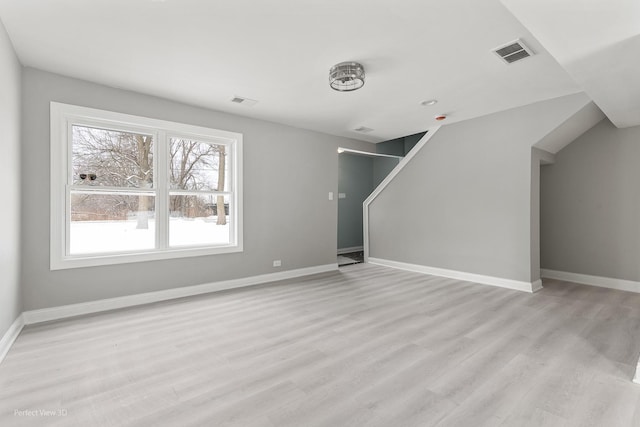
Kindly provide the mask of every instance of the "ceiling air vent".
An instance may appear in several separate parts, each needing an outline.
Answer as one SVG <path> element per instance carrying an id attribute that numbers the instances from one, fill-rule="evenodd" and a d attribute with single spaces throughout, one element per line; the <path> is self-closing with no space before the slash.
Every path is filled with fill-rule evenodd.
<path id="1" fill-rule="evenodd" d="M 354 131 L 359 132 L 366 133 L 371 132 L 374 130 L 372 129 L 367 127 L 361 126 L 359 127 L 354 129 Z"/>
<path id="2" fill-rule="evenodd" d="M 493 50 L 505 63 L 510 64 L 514 62 L 518 61 L 531 56 L 534 54 L 532 50 L 525 45 L 520 38 L 514 41 L 507 44 L 494 49 Z"/>
<path id="3" fill-rule="evenodd" d="M 253 106 L 259 101 L 255 100 L 246 98 L 238 96 L 234 96 L 230 101 L 237 104 L 241 104 L 247 106 Z"/>

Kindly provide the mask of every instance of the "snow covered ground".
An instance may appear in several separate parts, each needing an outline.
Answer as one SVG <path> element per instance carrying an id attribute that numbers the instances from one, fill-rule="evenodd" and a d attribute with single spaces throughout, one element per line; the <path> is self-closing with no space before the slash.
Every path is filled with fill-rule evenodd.
<path id="1" fill-rule="evenodd" d="M 136 229 L 137 221 L 133 219 L 121 221 L 72 221 L 70 231 L 70 254 L 74 255 L 98 253 L 142 250 L 155 248 L 155 219 L 149 219 L 149 229 Z M 195 245 L 229 244 L 229 223 L 223 226 L 216 224 L 216 216 L 206 218 L 185 219 L 181 218 L 170 218 L 170 246 L 175 247 Z"/>

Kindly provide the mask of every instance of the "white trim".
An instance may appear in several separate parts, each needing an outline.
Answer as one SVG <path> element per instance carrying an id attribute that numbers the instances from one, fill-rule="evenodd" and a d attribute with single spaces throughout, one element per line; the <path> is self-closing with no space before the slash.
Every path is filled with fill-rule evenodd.
<path id="1" fill-rule="evenodd" d="M 243 251 L 243 237 L 242 154 L 243 135 L 239 133 L 85 107 L 51 102 L 50 107 L 50 143 L 51 153 L 50 166 L 51 170 L 50 189 L 50 269 L 54 270 L 198 256 L 239 252 Z M 133 195 L 149 194 L 155 199 L 156 225 L 156 248 L 128 252 L 70 255 L 68 220 L 70 216 L 70 203 L 68 199 L 70 192 L 78 189 L 70 179 L 69 166 L 71 162 L 71 153 L 69 137 L 73 124 L 91 126 L 153 135 L 156 150 L 154 154 L 154 183 L 151 189 L 85 187 L 90 193 L 105 193 L 112 190 Z M 170 247 L 168 234 L 169 218 L 166 199 L 174 192 L 168 188 L 166 174 L 169 167 L 168 149 L 171 137 L 190 138 L 209 143 L 222 144 L 227 147 L 231 180 L 229 184 L 230 192 L 204 191 L 178 192 L 182 194 L 229 194 L 231 224 L 230 225 L 230 244 L 178 247 Z"/>
<path id="2" fill-rule="evenodd" d="M 534 146 L 533 149 L 537 150 L 540 165 L 550 165 L 555 163 L 555 154 L 549 152 L 543 149 Z"/>
<path id="3" fill-rule="evenodd" d="M 521 281 L 458 271 L 406 263 L 396 261 L 374 258 L 369 258 L 368 263 L 420 273 L 482 284 L 532 293 L 542 289 L 541 281 L 529 282 Z"/>
<path id="4" fill-rule="evenodd" d="M 344 153 L 348 153 L 367 156 L 374 157 L 382 157 L 398 159 L 402 159 L 404 157 L 402 156 L 393 155 L 371 152 L 358 150 L 339 147 L 338 149 L 338 153 L 340 154 Z"/>
<path id="5" fill-rule="evenodd" d="M 611 278 L 567 272 L 545 269 L 541 269 L 541 275 L 543 278 L 554 279 L 570 282 L 619 290 L 630 292 L 640 293 L 640 282 Z"/>
<path id="6" fill-rule="evenodd" d="M 637 384 L 640 384 L 640 359 L 639 359 L 635 374 L 634 379 L 633 377 L 633 382 Z"/>
<path id="7" fill-rule="evenodd" d="M 224 290 L 250 286 L 271 282 L 338 270 L 336 263 L 260 275 L 237 279 L 228 280 L 146 293 L 100 300 L 43 309 L 27 311 L 23 312 L 24 324 L 32 324 L 116 309 L 208 293 Z"/>
<path id="8" fill-rule="evenodd" d="M 537 292 L 543 289 L 543 284 L 541 279 L 539 279 L 531 283 L 533 293 Z"/>
<path id="9" fill-rule="evenodd" d="M 356 247 L 352 247 L 340 248 L 336 251 L 338 255 L 347 253 L 363 251 L 363 246 L 354 246 Z"/>
<path id="10" fill-rule="evenodd" d="M 107 265 L 133 263 L 147 261 L 152 261 L 199 256 L 214 255 L 226 253 L 234 253 L 243 251 L 241 245 L 228 245 L 230 246 L 206 247 L 189 247 L 182 249 L 179 248 L 151 250 L 147 252 L 138 252 L 107 254 L 100 254 L 75 257 L 69 257 L 61 261 L 52 262 L 50 266 L 50 270 L 58 270 Z"/>
<path id="11" fill-rule="evenodd" d="M 15 320 L 0 340 L 0 364 L 4 360 L 10 349 L 13 344 L 22 330 L 25 324 L 23 318 L 23 314 L 20 314 Z"/>
<path id="12" fill-rule="evenodd" d="M 441 126 L 437 126 L 427 130 L 427 132 L 409 152 L 406 156 L 401 159 L 398 164 L 376 188 L 363 203 L 363 241 L 364 261 L 368 263 L 369 255 L 369 206 L 373 201 L 412 159 L 422 148 L 437 132 Z"/>

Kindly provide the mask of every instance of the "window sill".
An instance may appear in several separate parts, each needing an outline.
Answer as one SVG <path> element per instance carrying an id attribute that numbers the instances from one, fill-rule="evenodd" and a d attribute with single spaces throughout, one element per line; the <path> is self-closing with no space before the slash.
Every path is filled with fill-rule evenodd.
<path id="1" fill-rule="evenodd" d="M 242 252 L 243 250 L 242 245 L 234 245 L 232 246 L 226 246 L 199 248 L 192 248 L 161 250 L 135 253 L 105 254 L 74 256 L 65 257 L 61 259 L 51 259 L 50 266 L 50 270 L 59 270 L 98 266 L 123 264 L 141 262 L 184 258 Z"/>

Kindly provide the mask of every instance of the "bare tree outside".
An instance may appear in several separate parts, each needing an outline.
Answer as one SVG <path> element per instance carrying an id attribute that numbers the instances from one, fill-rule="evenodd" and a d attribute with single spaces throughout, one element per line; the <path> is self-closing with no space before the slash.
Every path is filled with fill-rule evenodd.
<path id="1" fill-rule="evenodd" d="M 151 165 L 153 164 L 153 144 L 151 135 L 144 135 L 79 126 L 73 126 L 73 184 L 88 184 L 99 186 L 144 188 L 153 182 L 153 174 Z M 82 177 L 83 174 L 94 174 L 97 176 L 90 182 Z"/>
<path id="2" fill-rule="evenodd" d="M 138 154 L 138 160 L 140 172 L 139 185 L 140 188 L 150 188 L 153 184 L 151 178 L 152 160 L 150 164 L 151 156 L 152 140 L 151 136 L 145 135 L 135 135 Z M 137 223 L 136 229 L 148 229 L 149 210 L 153 206 L 149 206 L 150 198 L 146 196 L 139 196 L 138 200 Z"/>
<path id="3" fill-rule="evenodd" d="M 208 192 L 225 191 L 226 157 L 225 146 L 207 143 L 188 139 L 172 138 L 170 146 L 170 161 L 171 165 L 170 178 L 171 188 L 175 189 Z M 227 207 L 224 201 L 224 196 L 217 196 L 215 203 L 207 196 L 203 194 L 202 196 L 184 196 L 176 195 L 170 197 L 170 211 L 174 214 L 178 214 L 188 217 L 215 215 L 217 216 L 216 224 L 223 225 L 227 223 L 226 219 Z"/>
<path id="4" fill-rule="evenodd" d="M 218 182 L 217 191 L 224 191 L 225 181 L 225 167 L 226 161 L 225 157 L 226 155 L 224 146 L 219 146 L 218 153 Z M 218 212 L 217 221 L 217 225 L 224 225 L 227 223 L 226 218 L 226 214 L 224 200 L 224 196 L 217 196 L 217 214 Z M 219 213 L 222 212 L 222 215 Z"/>
<path id="5" fill-rule="evenodd" d="M 78 185 L 145 189 L 153 187 L 153 139 L 151 135 L 146 135 L 80 126 L 73 126 L 73 149 L 72 162 L 73 184 Z M 76 194 L 72 196 L 72 219 L 77 220 L 97 220 L 126 219 L 129 212 L 136 212 L 138 229 L 148 229 L 149 212 L 154 208 L 153 197 L 140 195 L 136 198 L 126 195 L 98 195 Z"/>
<path id="6" fill-rule="evenodd" d="M 154 180 L 153 166 L 155 144 L 151 135 L 73 125 L 72 162 L 73 184 L 77 186 L 122 188 L 146 190 L 153 188 Z M 227 169 L 226 164 L 227 154 L 224 146 L 190 139 L 173 137 L 169 139 L 169 190 L 184 190 L 203 194 L 181 194 L 177 192 L 169 195 L 169 215 L 189 221 L 198 218 L 214 220 L 217 225 L 227 225 L 228 201 L 223 197 L 210 194 L 225 190 Z M 136 219 L 136 229 L 145 230 L 149 228 L 149 220 L 154 216 L 155 202 L 154 194 L 143 195 L 117 194 L 72 192 L 72 221 L 108 221 Z"/>

